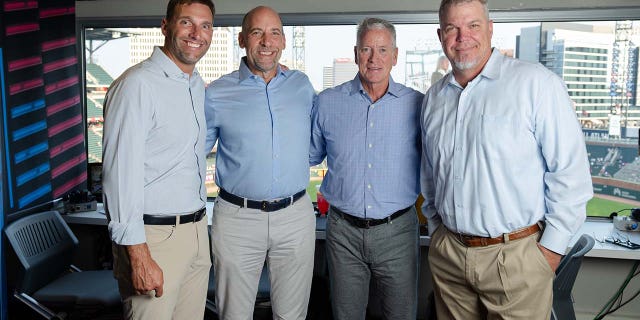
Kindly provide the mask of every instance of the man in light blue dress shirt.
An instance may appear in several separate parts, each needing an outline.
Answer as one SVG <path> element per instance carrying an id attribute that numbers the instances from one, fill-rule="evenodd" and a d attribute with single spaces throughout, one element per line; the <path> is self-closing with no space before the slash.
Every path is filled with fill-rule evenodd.
<path id="1" fill-rule="evenodd" d="M 586 203 L 592 197 L 592 183 L 583 135 L 564 83 L 557 75 L 540 65 L 512 59 L 491 48 L 493 25 L 489 17 L 486 0 L 443 0 L 440 7 L 440 27 L 438 33 L 444 52 L 451 62 L 453 70 L 429 89 L 424 100 L 421 117 L 423 150 L 422 188 L 425 199 L 424 211 L 431 236 L 429 260 L 433 277 L 438 319 L 550 319 L 554 273 L 573 235 L 585 220 Z"/>
<path id="2" fill-rule="evenodd" d="M 265 260 L 270 273 L 272 309 L 275 319 L 305 319 L 311 286 L 315 245 L 315 217 L 313 207 L 305 190 L 309 182 L 308 160 L 310 132 L 310 114 L 315 93 L 306 75 L 298 71 L 284 70 L 279 66 L 279 60 L 286 43 L 280 18 L 273 9 L 260 6 L 245 14 L 239 39 L 240 47 L 247 50 L 238 70 L 213 81 L 206 91 L 205 110 L 207 122 L 207 153 L 217 144 L 215 183 L 221 188 L 213 208 L 212 231 L 212 249 L 216 288 L 216 303 L 221 319 L 251 319 L 260 276 Z"/>
<path id="3" fill-rule="evenodd" d="M 172 0 L 168 2 L 166 18 L 162 20 L 161 30 L 165 38 L 163 47 L 155 47 L 150 58 L 130 68 L 113 82 L 105 98 L 105 116 L 103 146 L 104 201 L 109 223 L 108 227 L 113 244 L 114 264 L 114 275 L 118 281 L 126 319 L 203 319 L 209 273 L 211 264 L 205 214 L 206 192 L 204 182 L 206 163 L 204 148 L 206 134 L 204 111 L 204 83 L 195 68 L 196 63 L 207 51 L 212 40 L 214 7 L 210 0 Z"/>
<path id="4" fill-rule="evenodd" d="M 353 80 L 319 93 L 312 115 L 312 143 L 310 155 L 310 165 L 318 165 L 326 156 L 328 170 L 320 189 L 330 205 L 326 234 L 331 296 L 334 318 L 342 320 L 365 319 L 369 294 L 369 284 L 373 281 L 377 290 L 374 294 L 380 298 L 384 319 L 416 319 L 418 259 L 418 221 L 414 205 L 419 191 L 419 110 L 423 94 L 394 82 L 389 73 L 396 63 L 398 50 L 396 46 L 394 26 L 382 19 L 367 18 L 358 27 L 355 56 L 359 71 Z"/>

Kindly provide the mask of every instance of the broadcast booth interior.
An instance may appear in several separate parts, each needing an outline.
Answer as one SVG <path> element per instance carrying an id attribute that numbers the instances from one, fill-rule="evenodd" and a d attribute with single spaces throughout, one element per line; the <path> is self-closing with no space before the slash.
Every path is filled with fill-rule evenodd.
<path id="1" fill-rule="evenodd" d="M 58 0 L 54 1 L 4 1 L 0 9 L 0 103 L 2 107 L 0 126 L 0 196 L 2 238 L 0 320 L 52 318 L 118 318 L 122 311 L 113 270 L 112 246 L 103 202 L 102 174 L 105 97 L 110 86 L 124 71 L 148 58 L 165 41 L 161 26 L 168 0 Z M 640 67 L 640 2 L 624 0 L 603 1 L 589 0 L 533 1 L 489 0 L 490 17 L 493 21 L 492 47 L 503 55 L 541 65 L 563 81 L 585 141 L 594 197 L 587 204 L 587 220 L 571 239 L 556 275 L 552 319 L 635 319 L 640 313 L 640 270 Z M 195 67 L 206 85 L 239 68 L 246 53 L 239 41 L 244 13 L 257 6 L 266 5 L 279 12 L 286 42 L 279 64 L 306 74 L 316 94 L 354 79 L 359 72 L 355 49 L 358 23 L 369 16 L 385 19 L 396 27 L 397 62 L 390 71 L 392 81 L 424 94 L 444 75 L 452 72 L 439 38 L 438 1 L 327 0 L 320 3 L 273 0 L 262 2 L 251 0 L 215 1 L 215 13 L 211 46 Z M 310 168 L 306 191 L 314 205 L 316 220 L 314 266 L 307 319 L 332 319 L 326 241 L 327 213 L 332 211 L 321 189 L 329 168 L 326 160 Z M 416 319 L 434 319 L 433 285 L 428 260 L 430 240 L 427 219 L 418 211 L 420 228 L 418 273 L 419 277 Z M 221 188 L 216 183 L 217 144 L 206 157 L 205 185 L 207 218 L 211 225 L 212 208 Z M 254 311 L 254 319 L 272 318 L 269 278 L 265 266 Z M 58 281 L 68 281 L 46 292 L 70 290 L 76 293 L 75 302 L 47 300 L 41 289 Z M 371 283 L 366 319 L 383 319 L 381 298 L 374 293 L 377 283 Z M 213 282 L 211 281 L 204 319 L 218 319 Z M 96 281 L 106 296 L 98 297 L 73 286 Z M 44 246 L 47 250 L 30 253 L 41 260 L 29 263 L 30 254 L 19 252 L 29 246 Z M 52 270 L 50 274 L 29 277 L 30 266 Z M 56 239 L 38 245 L 23 239 L 36 237 Z M 32 222 L 41 227 L 24 227 Z M 416 207 L 420 211 L 421 196 Z"/>

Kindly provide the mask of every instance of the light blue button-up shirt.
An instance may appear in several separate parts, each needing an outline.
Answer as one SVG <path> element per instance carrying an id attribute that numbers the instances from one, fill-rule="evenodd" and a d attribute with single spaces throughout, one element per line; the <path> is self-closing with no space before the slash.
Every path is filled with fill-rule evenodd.
<path id="1" fill-rule="evenodd" d="M 143 219 L 143 214 L 162 215 L 179 215 L 193 212 L 205 206 L 206 194 L 204 183 L 206 164 L 204 149 L 205 135 L 204 102 L 204 82 L 195 70 L 191 76 L 183 72 L 157 46 L 150 58 L 130 68 L 113 82 L 105 98 L 105 119 L 103 135 L 103 179 L 104 201 L 109 220 L 109 229 L 112 241 L 125 246 L 146 242 Z"/>
<path id="2" fill-rule="evenodd" d="M 592 186 L 584 138 L 565 86 L 559 77 L 539 64 L 530 63 L 506 57 L 495 49 L 481 73 L 463 89 L 456 81 L 451 72 L 428 90 L 422 107 L 423 165 L 421 183 L 426 201 L 423 211 L 428 219 L 430 234 L 442 223 L 450 230 L 471 235 L 494 237 L 546 220 L 546 228 L 540 241 L 541 245 L 563 255 L 572 236 L 585 220 L 586 203 L 592 196 Z"/>
<path id="3" fill-rule="evenodd" d="M 233 194 L 255 200 L 271 200 L 290 196 L 306 188 L 309 182 L 309 171 L 308 160 L 310 129 L 310 115 L 315 92 L 306 75 L 301 72 L 292 70 L 284 71 L 278 66 L 277 74 L 268 84 L 259 76 L 252 73 L 243 58 L 239 69 L 212 82 L 206 90 L 205 111 L 207 122 L 207 135 L 206 152 L 210 152 L 217 140 L 216 169 L 215 179 L 218 186 Z"/>
<path id="4" fill-rule="evenodd" d="M 315 165 L 323 161 L 326 155 L 328 169 L 320 190 L 330 204 L 348 213 L 359 217 L 380 219 L 415 203 L 419 190 L 420 144 L 419 113 L 423 94 L 395 82 L 390 78 L 387 93 L 374 103 L 363 88 L 358 75 L 354 79 L 338 86 L 321 92 L 314 106 L 312 117 L 312 139 L 310 157 L 310 164 Z"/>

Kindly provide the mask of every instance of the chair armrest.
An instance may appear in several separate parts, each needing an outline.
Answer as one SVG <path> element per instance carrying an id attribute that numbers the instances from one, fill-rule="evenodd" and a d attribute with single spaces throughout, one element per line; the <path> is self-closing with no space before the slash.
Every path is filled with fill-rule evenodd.
<path id="1" fill-rule="evenodd" d="M 21 293 L 15 292 L 13 295 L 17 300 L 23 303 L 29 307 L 40 315 L 46 319 L 63 319 L 51 310 L 45 306 L 41 304 L 35 299 L 29 295 L 25 293 Z"/>
<path id="2" fill-rule="evenodd" d="M 218 317 L 218 313 L 217 308 L 214 301 L 210 300 L 211 299 L 206 299 L 205 309 L 205 313 L 210 316 L 215 316 L 216 319 Z"/>
<path id="3" fill-rule="evenodd" d="M 82 272 L 82 270 L 76 266 L 72 264 L 69 267 L 70 271 L 73 272 Z"/>

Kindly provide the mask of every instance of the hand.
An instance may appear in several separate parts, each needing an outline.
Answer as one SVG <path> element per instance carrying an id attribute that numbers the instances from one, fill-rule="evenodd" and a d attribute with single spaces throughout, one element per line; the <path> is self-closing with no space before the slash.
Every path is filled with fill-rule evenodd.
<path id="1" fill-rule="evenodd" d="M 546 248 L 538 243 L 537 244 L 538 248 L 540 249 L 543 255 L 546 259 L 548 263 L 553 271 L 555 273 L 560 263 L 562 256 L 562 255 L 556 253 Z"/>
<path id="2" fill-rule="evenodd" d="M 136 294 L 143 295 L 147 294 L 150 290 L 155 290 L 155 296 L 160 298 L 163 294 L 163 271 L 153 259 L 150 254 L 147 243 L 127 246 L 127 252 L 128 252 L 131 264 L 131 280 Z"/>

